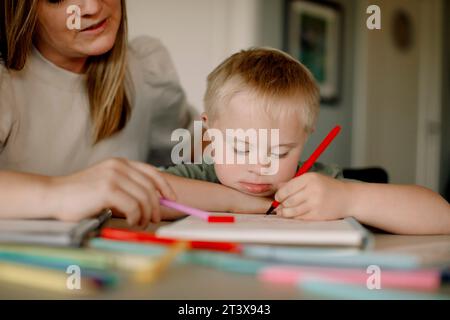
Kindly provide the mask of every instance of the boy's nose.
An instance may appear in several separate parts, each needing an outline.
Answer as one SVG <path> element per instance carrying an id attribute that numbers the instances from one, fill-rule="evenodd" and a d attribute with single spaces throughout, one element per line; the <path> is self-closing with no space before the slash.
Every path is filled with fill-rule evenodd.
<path id="1" fill-rule="evenodd" d="M 255 164 L 251 164 L 249 167 L 249 171 L 256 174 L 261 175 L 263 175 L 264 170 L 268 169 L 271 165 L 270 158 L 266 157 L 263 159 L 259 159 L 257 163 Z"/>

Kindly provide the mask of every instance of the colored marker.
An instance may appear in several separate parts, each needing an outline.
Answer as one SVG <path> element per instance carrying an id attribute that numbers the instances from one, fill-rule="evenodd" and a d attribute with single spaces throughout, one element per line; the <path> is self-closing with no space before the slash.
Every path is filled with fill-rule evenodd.
<path id="1" fill-rule="evenodd" d="M 187 250 L 189 246 L 187 242 L 177 242 L 170 246 L 169 246 L 167 250 L 157 262 L 153 268 L 146 270 L 148 271 L 139 272 L 134 275 L 134 279 L 139 282 L 144 283 L 148 283 L 152 282 L 161 276 L 162 273 L 170 266 L 172 262 L 176 260 L 177 256 L 181 255 L 185 251 Z"/>
<path id="2" fill-rule="evenodd" d="M 276 283 L 295 284 L 303 280 L 311 278 L 333 281 L 334 282 L 351 284 L 366 285 L 368 279 L 370 275 L 365 269 L 328 268 L 318 267 L 277 266 L 271 266 L 264 269 L 259 272 L 259 278 L 264 281 Z M 395 288 L 413 290 L 430 291 L 434 291 L 438 290 L 441 284 L 441 274 L 439 270 L 419 270 L 415 271 L 395 270 L 382 270 L 380 277 L 380 284 L 382 288 Z"/>
<path id="3" fill-rule="evenodd" d="M 422 262 L 419 257 L 411 254 L 399 253 L 391 253 L 378 251 L 360 251 L 353 249 L 345 249 L 313 248 L 301 248 L 281 246 L 251 245 L 242 245 L 242 252 L 245 256 L 275 262 L 302 265 L 322 266 L 345 267 L 365 268 L 370 265 L 377 265 L 382 268 L 397 269 L 418 269 L 422 268 Z"/>
<path id="4" fill-rule="evenodd" d="M 105 239 L 124 241 L 136 242 L 141 243 L 152 243 L 164 245 L 170 245 L 176 243 L 181 241 L 177 239 L 159 237 L 151 233 L 146 232 L 132 231 L 126 229 L 108 228 L 103 228 L 100 233 L 100 236 Z M 218 242 L 196 241 L 188 241 L 189 247 L 191 249 L 209 250 L 231 252 L 240 252 L 241 248 L 240 244 L 228 242 Z"/>
<path id="5" fill-rule="evenodd" d="M 298 282 L 298 288 L 304 292 L 316 296 L 323 297 L 342 300 L 342 299 L 349 300 L 450 300 L 450 295 L 422 293 L 418 292 L 410 291 L 386 289 L 381 288 L 371 290 L 364 286 L 352 284 L 346 284 L 312 278 Z"/>
<path id="6" fill-rule="evenodd" d="M 295 176 L 295 178 L 309 171 L 313 165 L 320 156 L 325 150 L 328 146 L 339 133 L 341 129 L 340 125 L 333 128 L 309 158 L 303 164 L 299 169 Z M 279 201 L 278 203 L 275 199 L 267 212 L 266 211 L 266 215 L 271 214 L 279 205 Z"/>
<path id="7" fill-rule="evenodd" d="M 77 265 L 85 271 L 84 274 L 89 271 L 94 275 L 108 272 L 112 270 L 128 271 L 133 272 L 146 269 L 155 263 L 152 260 L 138 255 L 126 254 L 116 254 L 109 252 L 103 252 L 99 250 L 85 249 L 86 250 L 71 249 L 49 248 L 34 246 L 13 246 L 0 246 L 0 262 L 11 262 L 23 264 L 27 264 L 61 270 L 66 270 L 69 265 Z"/>
<path id="8" fill-rule="evenodd" d="M 190 215 L 197 217 L 210 223 L 234 223 L 234 216 L 213 216 L 208 212 L 195 208 L 184 205 L 166 199 L 160 198 L 160 204 L 166 207 L 171 208 Z"/>
<path id="9" fill-rule="evenodd" d="M 97 281 L 86 276 L 81 277 L 81 290 L 70 290 L 68 286 L 67 287 L 68 276 L 65 272 L 27 265 L 23 265 L 12 263 L 0 262 L 0 281 L 31 288 L 68 294 L 81 294 L 81 295 L 97 293 L 100 289 Z"/>
<path id="10" fill-rule="evenodd" d="M 126 241 L 122 240 L 114 240 L 99 238 L 94 238 L 88 241 L 88 247 L 116 253 L 128 253 L 136 255 L 139 255 L 150 258 L 161 256 L 167 249 L 167 245 L 143 243 L 139 243 Z"/>

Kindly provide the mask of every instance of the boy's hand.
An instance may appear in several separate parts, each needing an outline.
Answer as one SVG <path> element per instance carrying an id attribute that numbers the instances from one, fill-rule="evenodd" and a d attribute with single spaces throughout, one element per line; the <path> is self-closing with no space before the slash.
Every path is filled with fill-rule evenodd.
<path id="1" fill-rule="evenodd" d="M 304 220 L 333 220 L 347 217 L 348 211 L 349 192 L 346 183 L 317 173 L 306 173 L 290 181 L 282 186 L 275 195 L 275 199 L 280 203 L 279 207 L 276 209 L 277 215 L 287 218 L 292 218 Z"/>

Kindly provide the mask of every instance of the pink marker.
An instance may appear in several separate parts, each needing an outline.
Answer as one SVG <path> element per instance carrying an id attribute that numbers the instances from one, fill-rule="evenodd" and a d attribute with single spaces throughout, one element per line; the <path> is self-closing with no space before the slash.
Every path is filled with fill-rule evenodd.
<path id="1" fill-rule="evenodd" d="M 171 208 L 190 215 L 197 217 L 210 223 L 234 223 L 235 220 L 233 216 L 213 216 L 208 212 L 195 208 L 184 205 L 162 198 L 160 198 L 160 204 L 166 207 Z"/>
<path id="2" fill-rule="evenodd" d="M 367 273 L 365 269 L 344 269 L 334 268 L 312 267 L 273 266 L 262 269 L 259 273 L 258 277 L 264 281 L 275 283 L 296 285 L 301 282 L 313 278 L 327 281 L 353 284 L 366 285 L 367 281 L 372 273 Z M 381 274 L 380 279 L 382 288 L 397 288 L 428 291 L 436 291 L 440 286 L 440 272 L 436 270 L 402 271 L 388 270 L 381 270 Z"/>

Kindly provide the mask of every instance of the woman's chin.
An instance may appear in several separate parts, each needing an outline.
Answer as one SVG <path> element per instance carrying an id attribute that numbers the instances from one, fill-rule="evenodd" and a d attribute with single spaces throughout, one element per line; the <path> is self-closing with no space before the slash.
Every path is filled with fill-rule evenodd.
<path id="1" fill-rule="evenodd" d="M 111 50 L 113 48 L 115 40 L 115 37 L 110 37 L 105 36 L 97 38 L 93 41 L 91 41 L 81 48 L 82 51 L 84 55 L 89 56 L 99 56 L 104 54 Z"/>

